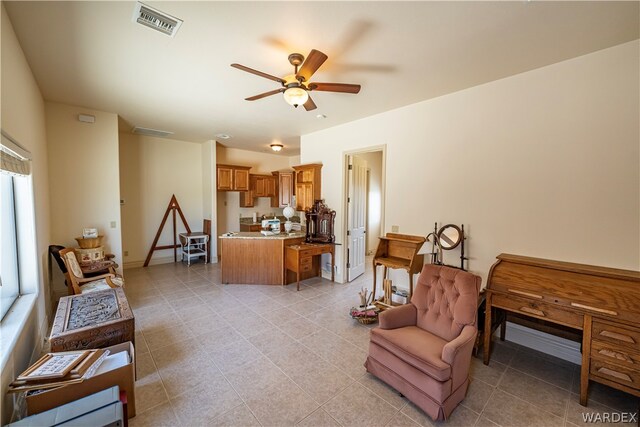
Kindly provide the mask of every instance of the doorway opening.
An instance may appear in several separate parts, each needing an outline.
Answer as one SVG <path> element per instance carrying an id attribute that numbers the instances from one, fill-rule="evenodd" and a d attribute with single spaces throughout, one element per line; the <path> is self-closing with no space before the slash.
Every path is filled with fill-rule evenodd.
<path id="1" fill-rule="evenodd" d="M 379 238 L 384 232 L 385 174 L 385 162 L 386 146 L 378 146 L 345 153 L 346 174 L 345 187 L 346 222 L 344 241 L 347 242 L 345 261 L 346 281 L 350 282 L 365 273 L 365 260 L 368 255 L 372 255 L 376 250 Z"/>

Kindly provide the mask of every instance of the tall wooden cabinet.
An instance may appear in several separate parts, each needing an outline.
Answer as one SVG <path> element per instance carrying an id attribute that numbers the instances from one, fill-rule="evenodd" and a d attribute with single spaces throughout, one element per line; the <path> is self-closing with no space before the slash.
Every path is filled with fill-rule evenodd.
<path id="1" fill-rule="evenodd" d="M 249 191 L 249 173 L 250 167 L 242 166 L 217 164 L 217 191 Z"/>
<path id="2" fill-rule="evenodd" d="M 282 208 L 293 204 L 294 186 L 294 172 L 285 172 L 275 171 L 271 173 L 274 176 L 276 185 L 276 191 L 274 195 L 271 199 L 271 207 L 278 207 Z"/>
<path id="3" fill-rule="evenodd" d="M 308 164 L 306 165 L 294 166 L 295 176 L 296 211 L 304 211 L 311 208 L 313 205 L 315 200 L 321 199 L 321 172 L 322 164 Z"/>

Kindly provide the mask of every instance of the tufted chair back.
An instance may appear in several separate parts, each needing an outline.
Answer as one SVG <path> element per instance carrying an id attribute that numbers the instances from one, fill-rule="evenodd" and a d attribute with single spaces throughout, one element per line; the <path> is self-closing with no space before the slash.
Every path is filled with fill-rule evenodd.
<path id="1" fill-rule="evenodd" d="M 472 325 L 476 324 L 478 296 L 480 290 L 481 278 L 463 270 L 440 265 L 426 264 L 423 268 L 414 291 L 411 302 L 417 309 L 417 326 L 447 341 L 451 341 L 458 336 L 465 325 Z"/>

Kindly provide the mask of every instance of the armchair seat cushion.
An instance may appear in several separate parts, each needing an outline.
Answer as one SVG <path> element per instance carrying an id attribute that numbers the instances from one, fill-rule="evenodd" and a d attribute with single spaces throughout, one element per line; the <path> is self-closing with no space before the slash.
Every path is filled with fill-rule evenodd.
<path id="1" fill-rule="evenodd" d="M 441 359 L 443 348 L 447 342 L 441 338 L 416 326 L 408 326 L 396 329 L 386 329 L 376 328 L 371 330 L 371 341 L 394 355 L 399 359 L 431 377 L 442 382 L 449 380 L 451 376 L 451 367 Z"/>
<path id="2" fill-rule="evenodd" d="M 107 283 L 105 279 L 101 279 L 95 281 L 89 282 L 81 286 L 80 287 L 82 293 L 111 289 L 111 286 Z"/>

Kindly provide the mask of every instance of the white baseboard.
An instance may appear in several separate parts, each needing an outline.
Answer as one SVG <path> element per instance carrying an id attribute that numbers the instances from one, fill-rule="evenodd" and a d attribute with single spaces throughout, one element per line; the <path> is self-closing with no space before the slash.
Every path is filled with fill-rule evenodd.
<path id="1" fill-rule="evenodd" d="M 542 332 L 509 322 L 507 324 L 505 340 L 554 356 L 572 363 L 580 365 L 581 361 L 580 344 L 576 342 Z"/>
<path id="2" fill-rule="evenodd" d="M 163 264 L 174 263 L 174 259 L 173 256 L 157 258 L 150 260 L 149 265 L 156 265 Z M 138 268 L 143 267 L 145 261 L 134 261 L 130 262 L 125 262 L 123 265 L 123 269 L 127 269 Z M 214 264 L 219 262 L 218 261 L 217 257 L 211 259 L 210 263 Z M 178 262 L 181 262 L 179 256 L 178 258 Z"/>
<path id="3" fill-rule="evenodd" d="M 149 265 L 154 265 L 165 264 L 174 262 L 173 256 L 169 256 L 167 257 L 163 257 L 152 259 L 150 260 Z M 126 262 L 122 265 L 124 269 L 138 268 L 144 266 L 144 261 L 133 261 L 131 262 Z"/>

